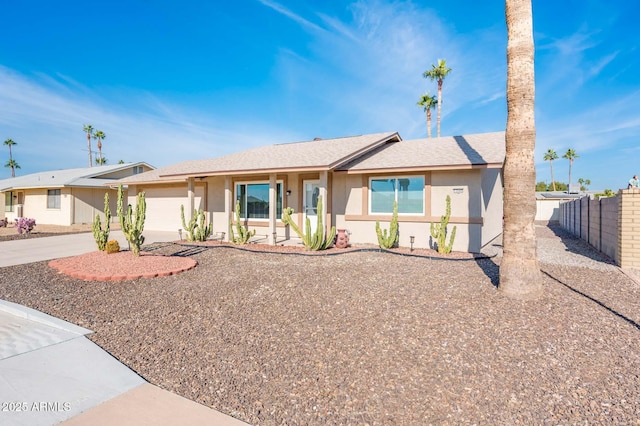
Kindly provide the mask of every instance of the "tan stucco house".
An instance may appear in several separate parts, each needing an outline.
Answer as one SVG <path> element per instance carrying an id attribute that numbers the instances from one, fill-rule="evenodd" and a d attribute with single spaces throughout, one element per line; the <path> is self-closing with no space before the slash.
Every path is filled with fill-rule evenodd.
<path id="1" fill-rule="evenodd" d="M 10 223 L 20 216 L 36 219 L 36 223 L 68 226 L 74 224 L 92 223 L 97 213 L 104 217 L 104 192 L 110 193 L 110 208 L 114 217 L 116 213 L 117 190 L 106 186 L 126 177 L 147 172 L 154 168 L 148 164 L 143 162 L 81 168 L 47 171 L 1 180 L 0 181 L 0 194 L 4 201 L 3 205 L 4 211 L 0 211 L 0 217 L 6 217 Z"/>
<path id="2" fill-rule="evenodd" d="M 283 207 L 293 207 L 300 225 L 309 216 L 315 225 L 316 214 L 323 214 L 325 225 L 350 230 L 350 239 L 353 244 L 377 244 L 375 225 L 377 219 L 387 228 L 390 220 L 394 201 L 398 201 L 400 246 L 410 246 L 410 236 L 414 236 L 414 247 L 431 247 L 429 223 L 439 221 L 445 210 L 446 195 L 451 195 L 451 226 L 458 226 L 454 250 L 477 252 L 502 232 L 502 169 L 505 156 L 505 137 L 503 132 L 403 141 L 397 132 L 390 132 L 357 136 L 264 146 L 216 158 L 183 162 L 122 179 L 118 182 L 129 186 L 129 203 L 135 206 L 135 194 L 146 192 L 147 211 L 145 229 L 177 232 L 181 229 L 180 204 L 184 205 L 188 217 L 193 209 L 203 209 L 212 223 L 215 232 L 227 239 L 236 202 L 240 202 L 241 216 L 250 229 L 256 229 L 254 240 L 271 244 L 294 237 L 280 220 Z M 323 212 L 317 212 L 317 197 L 324 199 Z"/>

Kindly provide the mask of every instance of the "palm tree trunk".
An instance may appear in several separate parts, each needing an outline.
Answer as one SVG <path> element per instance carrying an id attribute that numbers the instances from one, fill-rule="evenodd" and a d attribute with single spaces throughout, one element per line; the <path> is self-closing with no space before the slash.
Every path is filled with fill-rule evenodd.
<path id="1" fill-rule="evenodd" d="M 428 108 L 426 113 L 427 119 L 427 134 L 429 139 L 432 138 L 431 125 L 431 110 L 429 109 Z"/>
<path id="2" fill-rule="evenodd" d="M 500 263 L 499 290 L 507 296 L 518 299 L 533 299 L 542 295 L 542 277 L 538 266 L 535 227 L 534 223 L 536 211 L 535 190 L 535 171 L 534 152 L 536 135 L 534 109 L 535 90 L 534 67 L 534 51 L 531 0 L 506 0 L 506 17 L 508 33 L 507 60 L 507 102 L 508 116 L 506 132 L 506 156 L 504 168 L 504 214 L 503 257 Z"/>
<path id="3" fill-rule="evenodd" d="M 92 161 L 93 161 L 91 145 L 91 136 L 88 132 L 87 134 L 88 147 L 89 157 L 89 167 L 92 167 Z"/>
<path id="4" fill-rule="evenodd" d="M 551 177 L 552 179 L 552 187 L 554 192 L 556 191 L 556 187 L 554 178 L 552 162 L 554 160 L 550 160 Z"/>
<path id="5" fill-rule="evenodd" d="M 569 173 L 569 181 L 568 183 L 570 188 L 571 182 L 571 174 L 572 164 L 573 160 L 570 160 Z"/>
<path id="6" fill-rule="evenodd" d="M 437 137 L 439 138 L 441 133 L 440 132 L 441 115 L 442 95 L 442 86 L 443 82 L 441 78 L 438 81 L 438 95 L 437 116 Z"/>

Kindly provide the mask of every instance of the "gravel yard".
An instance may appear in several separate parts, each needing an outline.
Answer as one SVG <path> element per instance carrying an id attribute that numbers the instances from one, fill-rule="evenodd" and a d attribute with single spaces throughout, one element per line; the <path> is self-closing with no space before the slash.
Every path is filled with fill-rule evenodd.
<path id="1" fill-rule="evenodd" d="M 254 253 L 222 248 L 194 250 L 197 268 L 174 276 L 118 282 L 87 282 L 58 274 L 44 262 L 0 269 L 0 298 L 38 309 L 95 331 L 90 338 L 152 383 L 255 425 L 292 424 L 640 424 L 640 285 L 579 241 L 555 229 L 538 227 L 541 267 L 544 273 L 545 295 L 536 302 L 518 302 L 504 298 L 496 289 L 499 259 L 439 260 L 369 252 L 307 257 L 273 253 Z M 171 245 L 157 250 L 170 255 Z"/>

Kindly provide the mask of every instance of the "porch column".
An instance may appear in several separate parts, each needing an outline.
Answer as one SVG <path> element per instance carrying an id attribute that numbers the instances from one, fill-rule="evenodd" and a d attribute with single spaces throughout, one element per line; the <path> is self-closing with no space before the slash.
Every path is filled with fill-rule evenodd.
<path id="1" fill-rule="evenodd" d="M 193 216 L 193 213 L 195 205 L 195 190 L 194 188 L 195 184 L 195 180 L 193 177 L 189 177 L 187 180 L 188 200 L 188 204 L 189 208 L 185 215 L 185 219 L 187 222 L 191 220 Z"/>
<path id="2" fill-rule="evenodd" d="M 322 198 L 322 212 L 317 213 L 322 215 L 323 222 L 325 229 L 325 231 L 331 229 L 331 217 L 327 214 L 328 210 L 329 203 L 328 194 L 328 171 L 320 171 L 319 178 L 319 194 Z"/>
<path id="3" fill-rule="evenodd" d="M 232 211 L 234 207 L 233 203 L 233 199 L 232 180 L 230 176 L 225 176 L 225 193 L 224 197 L 225 213 L 226 227 L 223 231 L 225 236 L 223 241 L 229 241 L 230 239 L 229 230 L 232 218 Z"/>
<path id="4" fill-rule="evenodd" d="M 268 238 L 269 244 L 275 245 L 276 241 L 276 234 L 277 230 L 276 225 L 277 205 L 277 199 L 276 188 L 277 190 L 276 174 L 270 174 L 269 177 L 269 233 Z"/>

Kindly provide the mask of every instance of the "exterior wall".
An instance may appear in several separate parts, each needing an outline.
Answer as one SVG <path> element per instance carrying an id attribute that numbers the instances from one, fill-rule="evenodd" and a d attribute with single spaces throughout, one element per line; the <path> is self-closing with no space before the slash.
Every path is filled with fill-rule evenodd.
<path id="1" fill-rule="evenodd" d="M 484 246 L 492 241 L 497 237 L 503 233 L 503 194 L 502 175 L 500 169 L 486 169 L 482 171 L 481 185 L 482 187 L 482 205 L 484 210 L 482 214 L 484 221 L 482 228 L 482 234 L 481 245 Z"/>
<path id="2" fill-rule="evenodd" d="M 104 194 L 109 192 L 109 205 L 112 217 L 112 222 L 117 222 L 117 190 L 106 188 L 102 189 L 92 188 L 71 188 L 71 195 L 74 197 L 72 201 L 73 205 L 72 223 L 77 224 L 82 224 L 93 223 L 96 214 L 100 215 L 101 221 L 104 221 Z"/>
<path id="3" fill-rule="evenodd" d="M 134 175 L 133 170 L 133 165 L 132 167 L 120 170 L 110 173 L 100 175 L 100 179 L 120 179 Z M 144 165 L 139 165 L 143 168 L 143 172 L 146 172 L 152 170 L 151 168 Z"/>
<path id="4" fill-rule="evenodd" d="M 618 248 L 616 258 L 616 262 L 622 267 L 640 268 L 640 189 L 629 189 L 627 190 L 620 190 L 618 194 L 619 201 L 618 220 Z"/>
<path id="5" fill-rule="evenodd" d="M 182 184 L 171 184 L 169 185 L 129 186 L 128 203 L 135 209 L 138 192 L 145 192 L 146 210 L 145 229 L 161 231 L 175 231 L 178 239 L 178 230 L 183 228 L 181 219 L 180 206 L 185 205 L 185 217 L 188 221 L 189 215 L 189 201 L 188 197 L 187 183 Z M 195 190 L 194 208 L 206 210 L 205 201 L 205 190 L 206 186 L 202 183 L 196 183 Z"/>
<path id="6" fill-rule="evenodd" d="M 592 199 L 588 196 L 575 200 L 562 202 L 559 207 L 559 220 L 562 227 L 587 242 L 596 249 L 613 259 L 621 266 L 619 259 L 621 253 L 620 248 L 620 238 L 623 228 L 619 226 L 621 210 L 621 194 L 615 197 L 601 198 L 600 200 Z M 638 190 L 638 199 L 640 203 L 640 190 Z M 627 206 L 625 215 L 629 215 Z M 640 214 L 640 207 L 636 213 Z M 625 194 L 628 200 L 629 194 Z M 640 248 L 637 253 L 640 255 Z M 625 190 L 620 192 L 630 192 Z M 625 236 L 628 231 L 624 231 Z"/>
<path id="7" fill-rule="evenodd" d="M 559 221 L 560 217 L 560 205 L 563 200 L 559 199 L 537 199 L 536 204 L 537 208 L 535 221 Z"/>
<path id="8" fill-rule="evenodd" d="M 22 216 L 35 219 L 37 224 L 46 224 L 67 226 L 71 225 L 72 216 L 71 212 L 72 202 L 71 188 L 56 188 L 61 190 L 60 205 L 60 209 L 47 209 L 47 189 L 37 189 L 18 191 L 24 193 L 24 202 L 22 206 Z M 14 205 L 14 211 L 5 213 L 11 223 L 18 216 L 18 208 Z"/>

